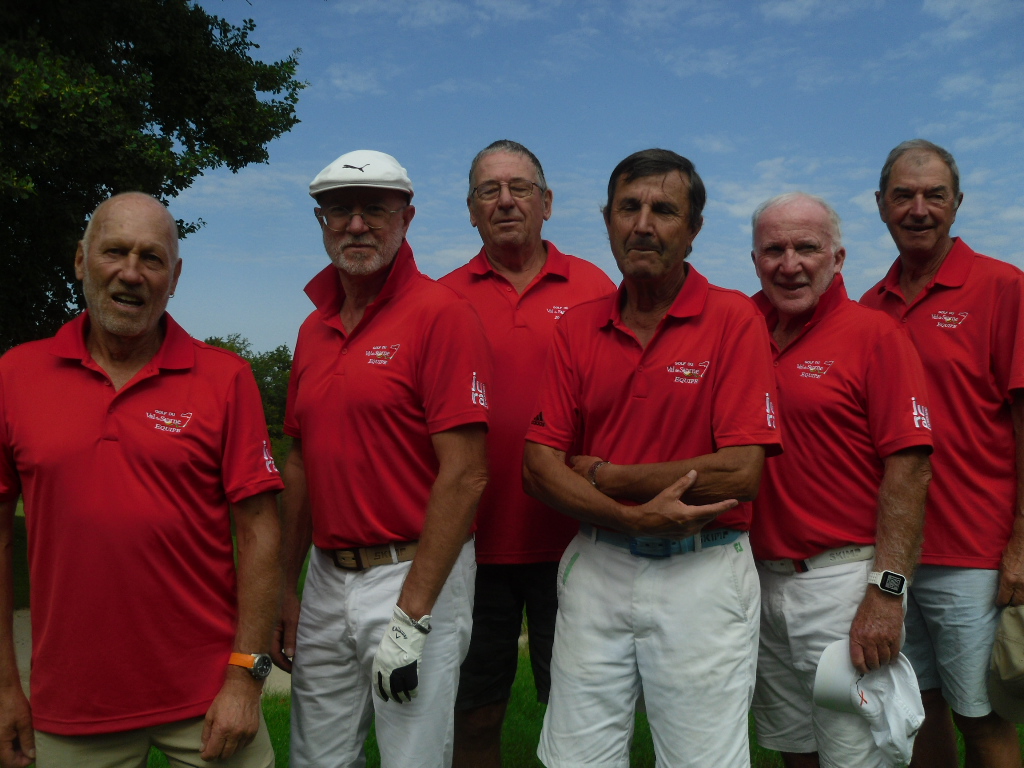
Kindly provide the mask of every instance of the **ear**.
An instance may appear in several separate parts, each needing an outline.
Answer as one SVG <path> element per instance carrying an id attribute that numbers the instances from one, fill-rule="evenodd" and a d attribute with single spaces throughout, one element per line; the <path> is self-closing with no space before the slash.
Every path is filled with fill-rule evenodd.
<path id="1" fill-rule="evenodd" d="M 75 269 L 76 279 L 80 281 L 84 280 L 84 275 L 85 269 L 84 265 L 86 256 L 83 242 L 79 241 L 76 252 L 75 259 Z"/>
<path id="2" fill-rule="evenodd" d="M 403 234 L 407 234 L 409 226 L 415 215 L 415 207 L 410 204 L 402 210 L 403 228 Z"/>
<path id="3" fill-rule="evenodd" d="M 692 239 L 695 239 L 701 230 L 704 220 L 702 216 L 698 222 L 696 228 L 694 229 Z"/>
<path id="4" fill-rule="evenodd" d="M 846 251 L 845 247 L 841 247 L 834 255 L 835 261 L 835 266 L 834 273 L 836 274 L 840 273 L 845 262 Z"/>
<path id="5" fill-rule="evenodd" d="M 545 221 L 549 220 L 552 213 L 553 193 L 550 188 L 544 191 L 544 211 L 543 218 Z"/>
<path id="6" fill-rule="evenodd" d="M 470 217 L 470 222 L 472 227 L 477 228 L 478 224 L 476 217 L 474 213 L 472 202 L 472 197 L 467 197 L 467 207 L 469 211 Z"/>
<path id="7" fill-rule="evenodd" d="M 755 275 L 760 279 L 760 274 L 757 262 L 755 250 L 750 252 L 751 259 L 755 270 Z"/>
<path id="8" fill-rule="evenodd" d="M 182 269 L 182 260 L 180 255 L 176 260 L 173 270 L 173 275 L 170 286 L 169 294 L 175 294 L 176 288 Z"/>
<path id="9" fill-rule="evenodd" d="M 884 212 L 884 200 L 880 191 L 875 191 L 875 197 L 876 205 L 881 219 L 884 223 L 886 220 Z"/>

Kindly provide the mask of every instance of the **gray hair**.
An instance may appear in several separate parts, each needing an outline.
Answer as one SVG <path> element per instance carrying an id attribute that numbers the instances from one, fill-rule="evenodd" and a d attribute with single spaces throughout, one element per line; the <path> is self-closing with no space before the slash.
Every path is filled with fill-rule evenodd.
<path id="1" fill-rule="evenodd" d="M 912 139 L 901 143 L 890 152 L 882 168 L 879 184 L 879 191 L 884 199 L 895 162 L 906 153 L 914 151 L 933 154 L 943 161 L 950 171 L 952 177 L 954 198 L 958 199 L 960 195 L 960 173 L 954 157 L 945 149 L 925 139 Z"/>
<path id="2" fill-rule="evenodd" d="M 181 237 L 175 220 L 167 208 L 161 201 L 149 194 L 137 191 L 130 191 L 113 195 L 100 203 L 90 215 L 81 240 L 84 256 L 88 259 L 90 243 L 93 233 L 94 223 L 97 219 L 97 215 L 103 207 L 112 201 L 125 197 L 139 197 L 160 205 L 166 212 L 174 233 L 174 237 L 171 248 L 174 259 L 179 258 L 178 242 Z"/>
<path id="3" fill-rule="evenodd" d="M 527 158 L 535 168 L 538 178 L 537 183 L 542 191 L 547 191 L 545 176 L 540 161 L 527 147 L 515 141 L 504 139 L 494 142 L 483 149 L 473 159 L 469 173 L 469 189 L 467 199 L 473 195 L 475 172 L 480 161 L 489 155 L 503 152 Z"/>
<path id="4" fill-rule="evenodd" d="M 751 219 L 752 235 L 752 246 L 756 251 L 756 230 L 760 219 L 767 210 L 798 200 L 807 200 L 820 206 L 826 212 L 829 224 L 829 233 L 832 243 L 833 255 L 842 247 L 841 220 L 837 212 L 821 197 L 798 191 L 793 191 L 773 197 L 759 205 L 752 215 Z"/>

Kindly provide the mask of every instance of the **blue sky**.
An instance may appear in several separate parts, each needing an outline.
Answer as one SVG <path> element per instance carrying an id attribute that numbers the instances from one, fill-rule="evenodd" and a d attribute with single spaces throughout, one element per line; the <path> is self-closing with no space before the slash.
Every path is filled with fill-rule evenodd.
<path id="1" fill-rule="evenodd" d="M 391 153 L 410 171 L 417 211 L 408 236 L 421 270 L 437 278 L 474 256 L 481 244 L 466 212 L 467 170 L 473 155 L 496 138 L 521 141 L 539 156 L 554 194 L 554 213 L 543 232 L 564 251 L 592 260 L 619 282 L 600 213 L 609 173 L 619 160 L 637 150 L 660 145 L 693 159 L 709 190 L 704 225 L 690 262 L 714 283 L 751 293 L 758 288 L 750 261 L 750 215 L 758 202 L 796 188 L 823 196 L 840 212 L 848 255 L 843 274 L 855 297 L 883 275 L 896 254 L 872 199 L 884 157 L 899 141 L 920 136 L 945 146 L 958 158 L 965 198 L 953 230 L 977 250 L 1024 267 L 1024 2 L 1020 0 L 764 0 L 641 0 L 578 2 L 551 0 L 412 0 L 405 2 L 308 0 L 201 0 L 202 7 L 235 23 L 252 17 L 262 59 L 277 60 L 301 47 L 299 77 L 309 83 L 298 103 L 299 126 L 270 145 L 270 164 L 208 174 L 170 203 L 174 216 L 207 223 L 181 244 L 185 270 L 169 311 L 196 337 L 242 333 L 258 351 L 294 342 L 300 322 L 312 308 L 301 289 L 326 263 L 307 183 L 343 152 L 366 147 Z"/>

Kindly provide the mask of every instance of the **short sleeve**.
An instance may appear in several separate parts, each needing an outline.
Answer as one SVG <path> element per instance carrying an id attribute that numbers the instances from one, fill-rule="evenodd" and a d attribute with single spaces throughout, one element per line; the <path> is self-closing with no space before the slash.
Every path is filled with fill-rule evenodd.
<path id="1" fill-rule="evenodd" d="M 222 474 L 225 493 L 229 501 L 234 503 L 263 492 L 276 492 L 284 487 L 274 462 L 259 391 L 248 363 L 238 369 L 232 381 L 226 405 Z"/>

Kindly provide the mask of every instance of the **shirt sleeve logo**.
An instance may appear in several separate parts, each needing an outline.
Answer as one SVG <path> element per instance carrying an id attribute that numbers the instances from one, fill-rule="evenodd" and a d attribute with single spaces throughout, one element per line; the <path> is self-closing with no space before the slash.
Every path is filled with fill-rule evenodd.
<path id="1" fill-rule="evenodd" d="M 826 361 L 808 360 L 797 364 L 797 368 L 800 372 L 801 377 L 819 379 L 823 377 L 834 363 L 834 361 Z"/>
<path id="2" fill-rule="evenodd" d="M 273 474 L 279 474 L 269 445 L 267 441 L 263 441 L 263 460 L 264 460 L 267 472 Z"/>
<path id="3" fill-rule="evenodd" d="M 674 383 L 693 384 L 698 384 L 704 376 L 710 365 L 710 361 L 705 361 L 695 364 L 691 362 L 675 361 L 674 363 L 666 367 L 667 372 L 674 374 L 679 374 L 674 377 Z"/>
<path id="4" fill-rule="evenodd" d="M 771 429 L 776 429 L 777 427 L 775 408 L 770 396 L 770 393 L 766 393 L 765 398 L 766 418 L 767 426 Z"/>
<path id="5" fill-rule="evenodd" d="M 479 405 L 487 410 L 488 404 L 485 384 L 477 378 L 475 370 L 472 375 L 471 392 L 471 401 L 473 405 Z"/>
<path id="6" fill-rule="evenodd" d="M 916 398 L 912 396 L 912 414 L 915 428 L 923 428 L 931 431 L 929 412 L 927 407 L 916 402 Z"/>
<path id="7" fill-rule="evenodd" d="M 392 345 L 376 345 L 365 351 L 365 353 L 368 358 L 368 364 L 375 365 L 387 365 L 395 356 L 400 348 L 400 344 L 394 344 Z"/>
<path id="8" fill-rule="evenodd" d="M 938 310 L 931 315 L 931 318 L 937 321 L 937 327 L 942 328 L 956 328 L 960 326 L 968 316 L 968 312 L 959 312 L 943 310 Z"/>
<path id="9" fill-rule="evenodd" d="M 173 433 L 179 433 L 187 426 L 193 415 L 191 412 L 183 413 L 155 409 L 152 411 L 147 411 L 145 415 L 149 419 L 155 422 L 154 429 L 161 431 Z"/>

